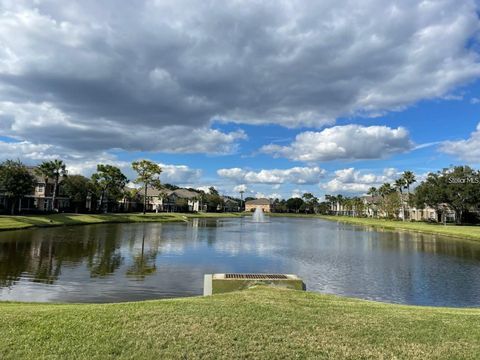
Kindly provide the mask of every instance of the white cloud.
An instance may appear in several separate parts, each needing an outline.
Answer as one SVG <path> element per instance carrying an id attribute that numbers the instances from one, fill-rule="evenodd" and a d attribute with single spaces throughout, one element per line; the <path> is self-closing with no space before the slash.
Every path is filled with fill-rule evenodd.
<path id="1" fill-rule="evenodd" d="M 348 168 L 335 171 L 335 175 L 333 179 L 321 185 L 324 190 L 331 193 L 366 193 L 370 187 L 374 186 L 377 187 L 386 182 L 394 183 L 395 179 L 400 178 L 401 172 L 393 168 L 387 168 L 380 174 L 356 170 L 353 168 Z"/>
<path id="2" fill-rule="evenodd" d="M 268 194 L 263 192 L 258 192 L 254 193 L 253 197 L 258 198 L 276 199 L 280 199 L 282 198 L 281 194 L 276 193 L 272 193 Z"/>
<path id="3" fill-rule="evenodd" d="M 68 150 L 62 147 L 45 144 L 34 144 L 26 141 L 12 142 L 0 141 L 0 160 L 13 159 L 19 159 L 28 165 L 35 165 L 43 161 L 47 161 L 55 159 L 63 159 L 67 165 L 69 173 L 74 174 L 81 174 L 89 176 L 96 171 L 96 166 L 101 163 L 106 164 L 106 163 L 120 167 L 123 170 L 128 172 L 130 167 L 130 163 L 118 160 L 117 157 L 107 152 L 79 152 Z"/>
<path id="4" fill-rule="evenodd" d="M 246 192 L 248 189 L 248 188 L 245 184 L 241 184 L 236 186 L 233 188 L 234 193 Z"/>
<path id="5" fill-rule="evenodd" d="M 246 170 L 241 168 L 219 169 L 216 173 L 222 177 L 238 183 L 265 184 L 281 184 L 285 183 L 300 184 L 317 184 L 327 171 L 318 167 L 294 167 L 287 169 L 263 169 L 259 171 Z"/>
<path id="6" fill-rule="evenodd" d="M 82 151 L 88 142 L 90 150 L 105 151 L 114 148 L 132 151 L 201 152 L 223 153 L 235 151 L 235 144 L 246 136 L 240 132 L 223 133 L 210 127 L 215 120 L 253 124 L 272 123 L 292 127 L 306 125 L 316 127 L 333 124 L 337 117 L 374 116 L 401 109 L 422 99 L 451 97 L 457 87 L 480 77 L 479 57 L 476 49 L 479 26 L 477 1 L 471 0 L 416 1 L 373 0 L 365 2 L 348 0 L 324 1 L 290 0 L 245 2 L 216 0 L 204 2 L 190 0 L 122 2 L 67 1 L 3 1 L 0 13 L 0 97 L 3 101 L 0 118 L 2 134 L 36 144 L 50 144 Z M 323 149 L 324 156 L 343 154 L 341 149 Z"/>
<path id="7" fill-rule="evenodd" d="M 262 148 L 263 152 L 272 154 L 277 157 L 284 157 L 294 160 L 307 162 L 341 160 L 368 159 L 378 159 L 387 157 L 394 154 L 408 151 L 413 148 L 413 143 L 410 139 L 408 131 L 403 126 L 395 129 L 384 126 L 371 126 L 367 127 L 358 125 L 350 124 L 352 125 L 338 126 L 325 129 L 319 132 L 315 132 L 309 131 L 298 134 L 293 142 L 289 146 L 267 145 Z"/>
<path id="8" fill-rule="evenodd" d="M 301 198 L 305 192 L 299 189 L 294 189 L 292 192 L 291 196 L 289 197 L 294 198 Z"/>
<path id="9" fill-rule="evenodd" d="M 159 163 L 162 170 L 160 178 L 162 182 L 166 183 L 170 183 L 178 185 L 189 184 L 196 183 L 200 178 L 203 172 L 199 169 L 193 169 L 188 166 L 184 165 L 173 165 L 163 164 Z"/>
<path id="10" fill-rule="evenodd" d="M 241 130 L 225 133 L 218 130 L 204 127 L 193 128 L 181 125 L 155 126 L 147 126 L 139 124 L 132 129 L 132 124 L 119 124 L 106 119 L 97 119 L 91 124 L 79 121 L 75 121 L 73 117 L 55 107 L 52 103 L 44 102 L 37 104 L 30 103 L 20 104 L 6 101 L 0 103 L 0 129 L 4 135 L 14 137 L 21 140 L 26 139 L 32 143 L 43 143 L 55 138 L 55 144 L 59 146 L 77 151 L 88 149 L 88 151 L 104 151 L 104 149 L 121 149 L 131 151 L 157 151 L 175 153 L 204 153 L 221 154 L 235 152 L 238 142 L 247 138 L 246 134 Z"/>
<path id="11" fill-rule="evenodd" d="M 475 131 L 471 133 L 470 137 L 467 139 L 455 141 L 447 141 L 443 142 L 439 149 L 442 152 L 453 156 L 461 160 L 476 164 L 480 164 L 480 122 Z"/>

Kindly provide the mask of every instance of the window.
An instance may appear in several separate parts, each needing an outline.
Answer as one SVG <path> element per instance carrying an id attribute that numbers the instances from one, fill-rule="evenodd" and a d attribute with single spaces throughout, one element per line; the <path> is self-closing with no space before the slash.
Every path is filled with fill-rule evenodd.
<path id="1" fill-rule="evenodd" d="M 36 192 L 43 193 L 44 193 L 45 189 L 45 184 L 41 183 L 42 184 L 37 184 L 36 191 Z"/>

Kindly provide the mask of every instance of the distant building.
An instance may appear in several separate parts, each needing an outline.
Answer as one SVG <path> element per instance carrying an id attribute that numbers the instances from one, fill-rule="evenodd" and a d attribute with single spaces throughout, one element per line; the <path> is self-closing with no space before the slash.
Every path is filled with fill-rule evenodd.
<path id="1" fill-rule="evenodd" d="M 168 212 L 181 212 L 183 211 L 196 212 L 200 210 L 200 194 L 196 192 L 186 189 L 178 189 L 174 190 L 147 188 L 147 211 Z M 144 190 L 140 188 L 138 193 L 143 203 Z"/>
<path id="2" fill-rule="evenodd" d="M 265 198 L 259 198 L 261 199 L 250 200 L 245 202 L 245 211 L 249 211 L 253 212 L 257 208 L 258 208 L 262 209 L 264 213 L 268 213 L 272 211 L 272 208 L 270 200 Z"/>

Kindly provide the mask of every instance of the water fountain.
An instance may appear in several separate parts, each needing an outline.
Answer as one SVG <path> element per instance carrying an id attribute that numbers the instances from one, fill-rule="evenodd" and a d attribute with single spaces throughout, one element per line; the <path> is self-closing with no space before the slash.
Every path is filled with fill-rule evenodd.
<path id="1" fill-rule="evenodd" d="M 256 222 L 265 222 L 265 216 L 262 209 L 260 207 L 256 207 L 256 208 L 252 217 L 253 221 Z"/>

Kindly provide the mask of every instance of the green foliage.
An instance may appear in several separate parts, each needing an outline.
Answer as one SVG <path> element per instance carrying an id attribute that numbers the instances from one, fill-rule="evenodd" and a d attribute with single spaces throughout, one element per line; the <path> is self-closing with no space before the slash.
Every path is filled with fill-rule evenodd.
<path id="1" fill-rule="evenodd" d="M 98 211 L 102 207 L 106 198 L 110 198 L 114 200 L 118 200 L 123 194 L 123 189 L 127 182 L 127 177 L 123 174 L 119 168 L 111 165 L 106 165 L 101 164 L 97 165 L 97 172 L 91 176 L 93 187 L 100 198 L 100 201 L 98 205 Z"/>
<path id="2" fill-rule="evenodd" d="M 289 211 L 298 213 L 303 205 L 304 205 L 304 201 L 300 198 L 291 198 L 287 200 L 286 205 L 286 206 L 288 210 Z"/>
<path id="3" fill-rule="evenodd" d="M 147 160 L 138 161 L 132 162 L 132 166 L 133 170 L 137 172 L 138 176 L 134 181 L 137 184 L 143 184 L 144 188 L 152 187 L 159 188 L 161 184 L 159 177 L 162 171 L 161 167 L 157 164 L 151 161 Z"/>
<path id="4" fill-rule="evenodd" d="M 379 203 L 379 209 L 385 213 L 388 219 L 389 218 L 393 218 L 398 217 L 399 213 L 399 211 L 402 205 L 399 194 L 397 192 L 393 191 L 394 192 L 390 192 L 383 196 Z"/>
<path id="5" fill-rule="evenodd" d="M 224 201 L 215 188 L 212 187 L 209 189 L 210 193 L 202 195 L 202 202 L 207 205 L 207 211 L 213 211 L 213 212 L 222 210 L 223 209 Z"/>
<path id="6" fill-rule="evenodd" d="M 53 178 L 54 186 L 52 192 L 52 201 L 51 206 L 56 209 L 56 199 L 58 192 L 59 183 L 61 179 L 67 176 L 67 172 L 65 163 L 62 160 L 56 159 L 55 160 L 42 162 L 35 170 L 36 174 L 44 177 L 45 183 L 45 191 L 47 191 L 48 185 L 48 180 Z"/>
<path id="7" fill-rule="evenodd" d="M 215 195 L 218 196 L 219 194 L 218 190 L 214 187 L 212 186 L 210 187 L 209 188 L 209 192 L 211 195 Z"/>
<path id="8" fill-rule="evenodd" d="M 445 169 L 436 173 L 430 173 L 425 181 L 424 181 L 416 188 L 415 195 L 415 202 L 418 208 L 422 208 L 426 205 L 436 208 L 441 214 L 444 210 L 445 205 L 455 210 L 457 222 L 461 223 L 463 214 L 473 207 L 477 207 L 480 202 L 480 173 L 467 166 L 456 166 L 456 167 Z"/>
<path id="9" fill-rule="evenodd" d="M 64 180 L 62 184 L 64 193 L 68 196 L 76 208 L 84 209 L 86 202 L 88 194 L 93 191 L 93 186 L 89 179 L 81 175 L 71 175 Z"/>
<path id="10" fill-rule="evenodd" d="M 402 178 L 404 185 L 408 192 L 409 192 L 410 188 L 410 186 L 416 182 L 416 179 L 414 173 L 411 171 L 406 171 L 402 174 Z"/>
<path id="11" fill-rule="evenodd" d="M 319 201 L 317 197 L 316 197 L 311 193 L 304 193 L 301 199 L 305 202 L 304 203 L 300 209 L 307 213 L 312 213 L 317 212 L 317 208 L 319 204 Z"/>
<path id="12" fill-rule="evenodd" d="M 15 201 L 21 201 L 21 198 L 32 193 L 36 183 L 34 176 L 29 172 L 27 167 L 19 161 L 7 160 L 0 164 L 0 188 L 4 191 L 5 195 L 11 198 L 12 202 L 12 214 L 14 211 L 14 207 Z"/>
<path id="13" fill-rule="evenodd" d="M 175 190 L 180 189 L 180 187 L 173 184 L 165 183 L 161 185 L 163 186 L 162 187 L 169 190 Z"/>

